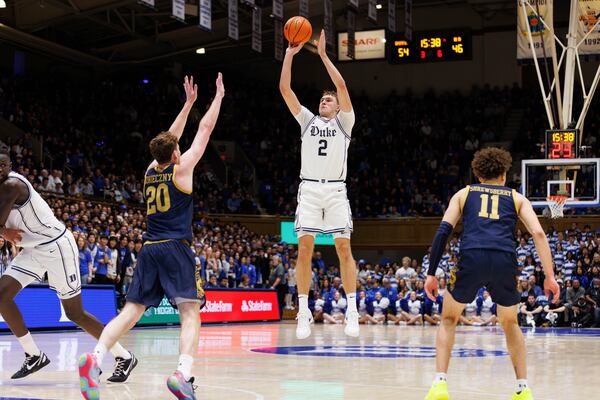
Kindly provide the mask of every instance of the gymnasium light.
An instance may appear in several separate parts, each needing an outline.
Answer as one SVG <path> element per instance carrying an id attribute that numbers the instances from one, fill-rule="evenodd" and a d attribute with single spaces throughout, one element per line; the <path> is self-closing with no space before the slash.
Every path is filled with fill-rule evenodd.
<path id="1" fill-rule="evenodd" d="M 6 8 L 7 6 L 5 0 L 0 0 L 0 8 Z"/>
<path id="2" fill-rule="evenodd" d="M 379 10 L 383 8 L 382 4 L 378 3 L 377 5 L 376 3 L 376 9 L 377 9 Z"/>
<path id="3" fill-rule="evenodd" d="M 206 52 L 205 48 L 198 48 L 196 51 L 197 54 L 205 54 Z"/>

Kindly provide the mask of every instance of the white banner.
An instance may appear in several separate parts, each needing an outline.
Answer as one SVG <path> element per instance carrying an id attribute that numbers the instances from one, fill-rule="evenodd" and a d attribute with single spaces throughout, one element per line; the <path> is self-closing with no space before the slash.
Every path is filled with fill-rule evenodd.
<path id="1" fill-rule="evenodd" d="M 356 19 L 356 12 L 351 9 L 347 9 L 347 30 L 348 28 L 347 37 L 347 50 L 346 54 L 349 59 L 355 59 L 355 41 Z"/>
<path id="2" fill-rule="evenodd" d="M 578 23 L 577 42 L 583 41 L 579 49 L 579 54 L 583 55 L 596 54 L 600 54 L 600 24 L 596 25 L 600 19 L 600 0 L 579 0 L 578 9 Z"/>
<path id="3" fill-rule="evenodd" d="M 544 58 L 544 46 L 546 57 L 551 57 L 552 51 L 555 44 L 553 36 L 547 26 L 553 29 L 553 0 L 528 0 L 531 7 L 525 2 L 525 15 L 523 12 L 522 4 L 524 0 L 518 0 L 517 19 L 518 17 L 517 36 L 517 59 L 532 59 L 534 53 L 532 50 L 528 32 L 528 25 L 530 27 L 536 56 L 539 58 Z"/>
<path id="4" fill-rule="evenodd" d="M 252 49 L 257 52 L 262 53 L 262 8 L 256 6 L 253 10 L 252 19 Z"/>
<path id="5" fill-rule="evenodd" d="M 238 0 L 228 0 L 228 37 L 233 40 L 239 40 L 238 19 Z"/>
<path id="6" fill-rule="evenodd" d="M 413 1 L 411 0 L 405 0 L 405 38 L 410 41 L 412 40 L 413 26 L 412 21 L 412 17 Z"/>
<path id="7" fill-rule="evenodd" d="M 274 17 L 280 20 L 283 20 L 284 14 L 283 0 L 273 0 L 272 9 L 272 13 Z"/>
<path id="8" fill-rule="evenodd" d="M 212 10 L 211 6 L 212 0 L 199 0 L 199 25 L 203 30 L 211 31 L 212 27 Z"/>
<path id="9" fill-rule="evenodd" d="M 380 29 L 381 30 L 363 31 L 355 32 L 355 55 L 354 59 L 358 60 L 381 59 L 385 58 L 385 29 Z M 346 32 L 338 33 L 338 59 L 341 61 L 347 61 L 351 59 L 347 56 L 348 42 L 348 35 Z"/>
<path id="10" fill-rule="evenodd" d="M 140 3 L 147 6 L 154 8 L 155 6 L 155 0 L 139 0 Z"/>
<path id="11" fill-rule="evenodd" d="M 396 0 L 388 0 L 388 28 L 392 33 L 396 33 L 397 32 L 396 27 Z"/>
<path id="12" fill-rule="evenodd" d="M 368 5 L 368 20 L 373 23 L 377 25 L 377 10 L 376 6 L 377 4 L 377 0 L 369 0 Z"/>
<path id="13" fill-rule="evenodd" d="M 172 0 L 172 15 L 174 18 L 183 22 L 185 21 L 185 0 Z"/>
<path id="14" fill-rule="evenodd" d="M 359 6 L 359 0 L 348 0 L 348 5 L 356 10 L 358 10 Z"/>
<path id="15" fill-rule="evenodd" d="M 305 18 L 309 18 L 309 0 L 300 0 L 299 3 L 299 15 L 305 17 Z"/>
<path id="16" fill-rule="evenodd" d="M 283 61 L 284 55 L 284 51 L 283 28 L 283 21 L 275 19 L 274 24 L 275 46 L 274 45 L 275 55 L 275 59 L 278 61 Z"/>

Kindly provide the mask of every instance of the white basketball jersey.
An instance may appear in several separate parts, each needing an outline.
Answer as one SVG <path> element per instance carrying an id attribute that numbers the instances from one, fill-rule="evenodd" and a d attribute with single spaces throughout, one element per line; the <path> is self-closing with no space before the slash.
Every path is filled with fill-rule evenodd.
<path id="1" fill-rule="evenodd" d="M 29 197 L 25 203 L 21 205 L 15 205 L 11 211 L 5 225 L 7 228 L 23 230 L 22 239 L 18 244 L 19 247 L 30 248 L 51 242 L 63 234 L 66 228 L 65 225 L 56 218 L 52 210 L 43 198 L 35 191 L 30 183 L 21 175 L 10 171 L 8 179 L 17 179 L 24 183 L 27 187 L 29 192 Z"/>
<path id="2" fill-rule="evenodd" d="M 301 137 L 302 141 L 301 154 L 301 169 L 300 178 L 307 179 L 345 180 L 347 171 L 347 155 L 351 137 L 351 132 L 355 119 L 354 111 L 348 112 L 340 112 L 332 119 L 328 119 L 315 115 L 303 106 L 301 112 L 295 116 L 301 127 Z"/>

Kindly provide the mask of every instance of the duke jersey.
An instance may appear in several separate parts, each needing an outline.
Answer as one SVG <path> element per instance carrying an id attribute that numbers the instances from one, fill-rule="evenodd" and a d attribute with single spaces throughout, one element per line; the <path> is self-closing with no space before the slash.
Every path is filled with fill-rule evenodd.
<path id="1" fill-rule="evenodd" d="M 7 220 L 5 224 L 6 228 L 22 230 L 22 239 L 18 244 L 19 247 L 26 248 L 31 248 L 50 243 L 65 233 L 67 227 L 56 218 L 52 210 L 46 202 L 33 188 L 26 178 L 19 174 L 14 172 L 10 172 L 7 179 L 17 179 L 27 186 L 29 197 L 23 204 L 14 206 L 10 212 Z"/>
<path id="2" fill-rule="evenodd" d="M 153 167 L 147 171 L 144 180 L 144 194 L 147 206 L 147 231 L 144 235 L 144 240 L 149 241 L 176 240 L 184 240 L 192 242 L 193 197 L 191 192 L 180 189 L 175 182 L 175 177 L 178 165 L 170 164 L 162 172 Z"/>
<path id="3" fill-rule="evenodd" d="M 342 314 L 344 313 L 347 306 L 347 301 L 343 298 L 338 299 L 340 300 L 332 300 L 331 303 L 331 308 L 332 306 L 331 313 L 334 314 Z"/>
<path id="4" fill-rule="evenodd" d="M 477 184 L 466 187 L 466 193 L 462 200 L 463 224 L 463 229 L 461 241 L 461 250 L 476 249 L 485 249 L 502 251 L 515 254 L 515 233 L 518 217 L 518 210 L 516 204 L 516 191 L 507 187 L 492 185 Z"/>
<path id="5" fill-rule="evenodd" d="M 346 112 L 340 111 L 333 119 L 328 119 L 315 115 L 303 106 L 301 110 L 295 117 L 301 127 L 301 171 L 300 175 L 301 179 L 316 180 L 324 179 L 344 181 L 347 173 L 347 155 L 351 137 L 351 131 L 355 121 L 354 111 Z"/>

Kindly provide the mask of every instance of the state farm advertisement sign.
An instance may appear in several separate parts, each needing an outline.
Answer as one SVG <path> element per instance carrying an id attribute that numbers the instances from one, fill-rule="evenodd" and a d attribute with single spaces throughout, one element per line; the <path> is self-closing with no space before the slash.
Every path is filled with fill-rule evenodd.
<path id="1" fill-rule="evenodd" d="M 206 304 L 200 313 L 202 322 L 227 322 L 250 321 L 272 321 L 279 320 L 279 315 L 277 297 L 276 291 L 270 290 L 206 290 Z"/>
<path id="2" fill-rule="evenodd" d="M 385 59 L 385 30 L 381 29 L 382 30 L 360 31 L 355 33 L 355 60 L 381 59 Z M 342 33 L 338 33 L 338 60 L 344 61 L 351 60 L 347 55 L 348 45 L 348 36 L 346 31 Z"/>

